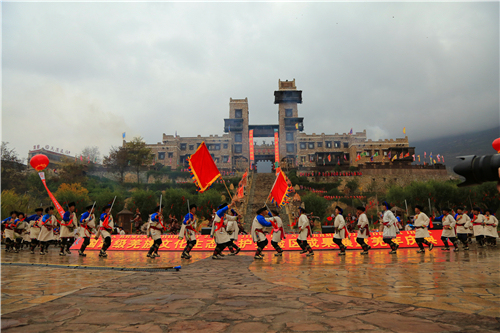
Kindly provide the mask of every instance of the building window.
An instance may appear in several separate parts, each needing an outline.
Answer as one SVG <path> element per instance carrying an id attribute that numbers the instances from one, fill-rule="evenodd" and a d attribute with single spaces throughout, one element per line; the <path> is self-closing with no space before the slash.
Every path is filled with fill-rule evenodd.
<path id="1" fill-rule="evenodd" d="M 228 160 L 229 156 L 223 156 L 223 163 L 228 163 Z"/>
<path id="2" fill-rule="evenodd" d="M 386 150 L 383 151 L 383 156 L 388 156 L 388 151 Z"/>
<path id="3" fill-rule="evenodd" d="M 242 109 L 235 109 L 235 118 L 242 118 Z"/>
<path id="4" fill-rule="evenodd" d="M 294 151 L 294 144 L 286 144 L 286 152 L 289 153 L 293 153 Z"/>
<path id="5" fill-rule="evenodd" d="M 309 162 L 314 162 L 315 160 L 315 155 L 314 154 L 310 154 L 309 157 Z"/>
<path id="6" fill-rule="evenodd" d="M 165 158 L 165 152 L 159 152 L 158 155 L 158 159 L 160 160 L 164 160 Z"/>
<path id="7" fill-rule="evenodd" d="M 171 152 L 168 153 L 168 158 L 173 158 L 173 153 Z"/>
<path id="8" fill-rule="evenodd" d="M 215 158 L 215 163 L 219 163 L 219 158 Z"/>
<path id="9" fill-rule="evenodd" d="M 340 141 L 335 141 L 334 144 L 334 148 L 340 148 L 341 144 Z"/>
<path id="10" fill-rule="evenodd" d="M 306 156 L 301 156 L 300 160 L 301 160 L 302 163 L 305 163 L 306 161 Z"/>
<path id="11" fill-rule="evenodd" d="M 371 155 L 371 151 L 370 150 L 366 150 L 365 152 L 365 156 L 370 157 Z"/>
<path id="12" fill-rule="evenodd" d="M 321 142 L 317 142 L 317 147 L 320 148 L 322 147 L 323 143 Z"/>
<path id="13" fill-rule="evenodd" d="M 242 133 L 235 133 L 235 142 L 242 142 Z"/>
<path id="14" fill-rule="evenodd" d="M 235 146 L 234 144 L 235 153 L 242 153 L 242 145 L 240 144 L 236 144 Z"/>
<path id="15" fill-rule="evenodd" d="M 315 145 L 314 142 L 309 142 L 308 145 L 308 149 L 314 149 Z"/>
<path id="16" fill-rule="evenodd" d="M 181 143 L 180 145 L 180 149 L 184 151 L 186 150 L 186 146 L 188 146 L 184 143 Z"/>
<path id="17" fill-rule="evenodd" d="M 304 142 L 300 142 L 300 149 L 306 149 L 306 143 Z"/>
<path id="18" fill-rule="evenodd" d="M 379 150 L 375 150 L 374 152 L 374 156 L 377 155 L 377 156 L 380 155 L 380 151 Z"/>
<path id="19" fill-rule="evenodd" d="M 325 147 L 328 148 L 332 148 L 332 142 L 330 141 L 325 141 Z"/>
<path id="20" fill-rule="evenodd" d="M 291 109 L 285 109 L 285 117 L 293 117 L 293 110 Z"/>
<path id="21" fill-rule="evenodd" d="M 208 149 L 209 150 L 220 150 L 220 144 L 211 144 L 207 145 Z"/>
<path id="22" fill-rule="evenodd" d="M 293 132 L 286 132 L 286 141 L 292 141 L 294 140 L 293 136 Z"/>
<path id="23" fill-rule="evenodd" d="M 349 146 L 349 142 L 344 142 L 343 144 L 343 148 L 348 148 Z"/>
<path id="24" fill-rule="evenodd" d="M 189 150 L 194 150 L 194 145 L 189 145 Z"/>
<path id="25" fill-rule="evenodd" d="M 223 144 L 223 149 L 228 149 L 228 144 Z"/>

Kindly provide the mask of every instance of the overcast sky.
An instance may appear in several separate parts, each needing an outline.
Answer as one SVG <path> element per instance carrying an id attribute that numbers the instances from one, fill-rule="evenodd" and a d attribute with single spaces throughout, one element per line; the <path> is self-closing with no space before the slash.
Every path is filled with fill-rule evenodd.
<path id="1" fill-rule="evenodd" d="M 223 118 L 228 117 L 229 98 L 248 98 L 251 124 L 278 123 L 273 91 L 278 89 L 278 80 L 296 79 L 297 88 L 303 91 L 303 102 L 299 107 L 299 116 L 304 117 L 305 133 L 340 133 L 366 130 L 371 139 L 403 137 L 404 126 L 411 141 L 499 126 L 499 3 L 158 3 L 3 3 L 2 7 L 2 140 L 10 143 L 23 158 L 35 144 L 56 146 L 78 154 L 86 146 L 98 146 L 104 155 L 112 145 L 121 145 L 121 132 L 127 132 L 127 140 L 140 135 L 149 143 L 161 141 L 162 133 L 184 136 L 223 134 Z"/>

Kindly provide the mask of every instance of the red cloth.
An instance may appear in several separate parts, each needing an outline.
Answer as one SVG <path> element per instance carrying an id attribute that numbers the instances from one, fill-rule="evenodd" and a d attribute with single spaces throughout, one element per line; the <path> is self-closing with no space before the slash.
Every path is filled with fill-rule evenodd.
<path id="1" fill-rule="evenodd" d="M 203 192 L 211 186 L 221 175 L 205 143 L 206 142 L 202 142 L 195 153 L 189 158 L 188 163 L 189 161 L 190 170 L 193 175 L 194 181 L 198 188 L 198 192 Z"/>
<path id="2" fill-rule="evenodd" d="M 286 201 L 286 197 L 290 189 L 290 186 L 288 185 L 286 177 L 282 171 L 280 171 L 275 182 L 271 191 L 271 196 L 274 200 L 275 202 L 278 206 L 282 206 L 285 202 Z"/>

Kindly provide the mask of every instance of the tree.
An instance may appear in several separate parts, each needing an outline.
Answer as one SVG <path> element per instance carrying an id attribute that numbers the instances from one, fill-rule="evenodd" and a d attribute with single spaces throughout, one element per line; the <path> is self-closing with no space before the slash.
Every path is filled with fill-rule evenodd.
<path id="1" fill-rule="evenodd" d="M 1 147 L 1 185 L 2 189 L 15 189 L 20 192 L 26 190 L 25 179 L 26 181 L 26 175 L 22 171 L 26 169 L 26 165 L 22 164 L 23 160 L 19 158 L 14 148 L 10 149 L 8 146 L 9 142 L 2 142 Z"/>
<path id="2" fill-rule="evenodd" d="M 88 160 L 91 162 L 96 163 L 100 163 L 101 161 L 99 148 L 96 146 L 91 146 L 93 147 L 87 146 L 82 150 L 81 155 L 82 157 L 83 155 L 84 160 Z"/>
<path id="3" fill-rule="evenodd" d="M 70 202 L 75 202 L 76 206 L 76 212 L 83 213 L 86 206 L 90 204 L 90 198 L 89 200 L 88 190 L 78 183 L 66 184 L 68 183 L 64 183 L 59 186 L 58 190 L 53 194 L 62 206 L 65 211 L 69 210 L 67 206 Z"/>
<path id="4" fill-rule="evenodd" d="M 159 203 L 160 195 L 156 195 L 154 191 L 136 190 L 132 195 L 132 201 L 128 208 L 131 211 L 135 213 L 136 209 L 139 208 L 143 220 L 147 220 L 148 216 L 153 213 L 154 210 Z M 165 201 L 163 201 L 161 206 L 165 206 Z"/>
<path id="5" fill-rule="evenodd" d="M 326 211 L 328 207 L 328 201 L 324 198 L 317 195 L 313 193 L 308 193 L 308 194 L 302 197 L 302 201 L 305 205 L 305 208 L 307 212 L 312 212 L 314 216 L 319 216 L 320 220 L 324 218 L 325 216 Z"/>
<path id="6" fill-rule="evenodd" d="M 142 137 L 136 137 L 131 141 L 126 143 L 126 147 L 128 151 L 128 155 L 130 163 L 137 175 L 137 182 L 140 183 L 140 178 L 139 176 L 141 168 L 145 165 L 149 165 L 152 163 L 153 159 L 152 153 L 150 148 L 146 147 L 146 143 L 144 142 Z"/>
<path id="7" fill-rule="evenodd" d="M 124 179 L 124 174 L 129 164 L 129 150 L 124 147 L 114 147 L 114 146 L 110 149 L 109 156 L 104 157 L 103 164 L 108 168 L 115 172 L 118 172 L 120 175 L 120 182 L 123 183 Z"/>

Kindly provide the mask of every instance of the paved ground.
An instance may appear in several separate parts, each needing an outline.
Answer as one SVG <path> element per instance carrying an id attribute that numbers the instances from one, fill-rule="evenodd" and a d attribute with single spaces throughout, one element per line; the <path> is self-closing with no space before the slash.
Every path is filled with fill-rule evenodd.
<path id="1" fill-rule="evenodd" d="M 471 295 L 495 303 L 483 306 L 483 312 L 499 304 L 498 250 L 487 249 L 479 252 L 445 254 L 437 251 L 418 257 L 413 250 L 402 251 L 395 257 L 389 257 L 384 251 L 374 252 L 367 258 L 361 256 L 358 251 L 349 251 L 345 258 L 338 257 L 335 252 L 317 252 L 315 258 L 304 258 L 294 251 L 281 258 L 273 258 L 269 252 L 263 262 L 256 262 L 247 254 L 216 261 L 204 259 L 209 253 L 197 253 L 192 265 L 182 262 L 183 268 L 178 272 L 129 272 L 10 266 L 2 266 L 2 330 L 9 332 L 67 332 L 71 331 L 94 332 L 136 331 L 161 332 L 283 332 L 312 331 L 322 332 L 343 331 L 414 332 L 494 332 L 500 330 L 500 322 L 498 317 L 466 313 L 450 301 L 446 309 L 434 309 L 405 304 L 404 300 L 419 297 L 450 297 L 460 289 L 463 297 Z M 81 262 L 89 266 L 106 265 L 143 267 L 172 266 L 180 264 L 179 253 L 165 254 L 158 260 L 146 259 L 144 253 L 129 253 L 110 252 L 109 259 L 99 259 L 91 254 Z M 24 252 L 19 254 L 2 254 L 2 262 L 44 261 L 58 264 L 78 263 L 81 259 L 76 256 L 60 258 L 55 251 L 48 256 L 42 257 Z M 381 288 L 393 288 L 385 295 L 393 298 L 385 300 Z M 476 299 L 463 298 L 459 303 L 472 304 Z M 448 283 L 447 292 L 438 292 Z M 452 278 L 460 274 L 468 274 L 463 278 Z M 431 298 L 423 300 L 416 298 L 420 302 L 431 302 Z M 426 290 L 429 296 L 418 296 Z M 398 293 L 413 294 L 398 297 Z M 350 295 L 349 291 L 362 294 Z"/>

